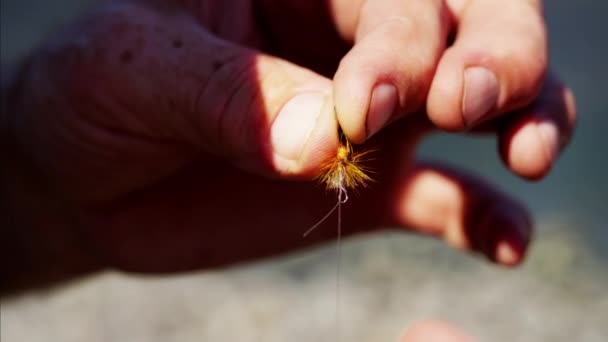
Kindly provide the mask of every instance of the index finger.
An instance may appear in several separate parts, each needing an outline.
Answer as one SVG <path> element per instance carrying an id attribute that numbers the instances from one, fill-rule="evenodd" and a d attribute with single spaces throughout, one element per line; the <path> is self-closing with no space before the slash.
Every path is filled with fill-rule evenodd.
<path id="1" fill-rule="evenodd" d="M 337 0 L 287 1 L 269 0 L 262 2 L 263 22 L 268 25 L 267 29 L 262 28 L 263 39 L 272 51 L 295 62 L 319 64 L 310 54 L 323 58 L 332 56 L 330 64 L 341 58 L 334 77 L 334 99 L 338 120 L 348 138 L 355 143 L 360 143 L 397 118 L 407 113 L 416 111 L 424 105 L 436 66 L 444 49 L 451 22 L 449 12 L 443 0 L 411 1 L 389 0 Z M 345 52 L 344 45 L 338 54 L 327 51 L 338 49 L 327 44 L 354 44 L 343 58 L 340 54 Z M 313 48 L 316 52 L 307 51 Z"/>
<path id="2" fill-rule="evenodd" d="M 366 1 L 359 10 L 359 16 L 356 26 L 347 26 L 354 34 L 354 46 L 341 61 L 334 78 L 334 98 L 339 123 L 346 135 L 355 143 L 362 142 L 399 117 L 417 111 L 424 105 L 436 66 L 444 50 L 451 22 L 447 8 L 442 0 L 413 1 L 385 0 L 385 1 Z"/>

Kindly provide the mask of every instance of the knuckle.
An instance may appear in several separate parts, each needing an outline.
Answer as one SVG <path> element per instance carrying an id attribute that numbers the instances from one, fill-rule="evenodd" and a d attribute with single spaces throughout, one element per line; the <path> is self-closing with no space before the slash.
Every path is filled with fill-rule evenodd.
<path id="1" fill-rule="evenodd" d="M 201 122 L 203 145 L 212 145 L 214 149 L 221 151 L 224 155 L 233 156 L 240 154 L 255 154 L 259 144 L 254 143 L 260 133 L 260 127 L 264 127 L 259 109 L 262 100 L 258 86 L 254 83 L 255 61 L 245 56 L 234 56 L 215 63 L 207 77 L 200 84 L 197 91 L 192 95 L 194 104 L 194 115 L 204 112 L 206 122 Z"/>
<path id="2" fill-rule="evenodd" d="M 505 101 L 510 104 L 510 107 L 520 107 L 527 104 L 538 96 L 545 82 L 548 68 L 548 55 L 544 43 L 540 44 L 536 41 L 529 41 L 523 42 L 515 49 L 499 58 L 499 62 L 507 69 L 506 90 L 506 97 Z"/>

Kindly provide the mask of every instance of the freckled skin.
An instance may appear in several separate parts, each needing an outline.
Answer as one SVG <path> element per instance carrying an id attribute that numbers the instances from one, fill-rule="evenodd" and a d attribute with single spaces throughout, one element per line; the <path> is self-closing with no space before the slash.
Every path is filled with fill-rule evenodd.
<path id="1" fill-rule="evenodd" d="M 498 260 L 510 264 L 521 261 L 532 232 L 527 213 L 519 204 L 476 177 L 437 164 L 417 161 L 414 153 L 421 139 L 436 125 L 445 129 L 463 130 L 460 105 L 463 69 L 486 56 L 508 56 L 510 50 L 517 58 L 500 58 L 486 65 L 507 78 L 518 102 L 538 77 L 525 77 L 545 67 L 534 50 L 527 55 L 522 47 L 546 49 L 543 33 L 531 34 L 530 24 L 543 31 L 542 16 L 525 1 L 498 2 L 469 1 L 452 15 L 436 8 L 418 11 L 409 5 L 436 6 L 443 1 L 410 2 L 345 0 L 279 1 L 193 1 L 123 0 L 105 2 L 52 38 L 27 60 L 7 89 L 10 111 L 3 111 L 0 138 L 8 140 L 2 157 L 2 202 L 1 229 L 14 229 L 17 239 L 3 239 L 0 261 L 7 260 L 17 274 L 6 278 L 27 282 L 36 271 L 43 277 L 72 276 L 86 268 L 111 267 L 137 272 L 173 272 L 220 266 L 283 253 L 334 237 L 322 233 L 305 240 L 296 238 L 326 205 L 323 194 L 306 182 L 282 182 L 284 169 L 271 167 L 269 125 L 289 98 L 317 87 L 333 93 L 336 120 L 317 120 L 311 151 L 329 141 L 334 147 L 337 122 L 349 131 L 353 142 L 364 140 L 372 87 L 387 80 L 399 87 L 401 117 L 375 137 L 378 148 L 374 169 L 383 179 L 345 212 L 343 224 L 359 231 L 389 226 L 408 228 L 443 238 L 458 247 L 476 250 L 496 259 L 495 247 L 501 240 L 511 244 L 519 259 Z M 549 124 L 558 128 L 558 142 L 571 136 L 576 112 L 571 92 L 552 75 L 532 107 L 504 117 L 488 126 L 487 131 L 498 134 L 506 164 L 515 172 L 528 177 L 545 175 L 551 164 L 537 130 Z M 365 166 L 369 150 L 353 150 L 341 131 L 339 147 L 331 151 L 320 180 L 338 194 L 339 204 L 348 200 L 345 191 L 372 181 Z M 325 151 L 304 156 L 298 162 L 308 173 L 327 157 Z M 446 25 L 460 38 L 445 51 L 446 63 L 434 64 L 434 59 L 444 52 Z M 415 113 L 436 70 L 436 99 L 429 95 L 426 110 Z M 510 22 L 509 15 L 515 13 L 513 25 L 491 25 L 497 16 Z M 400 29 L 397 16 L 414 20 Z M 411 35 L 411 28 L 439 34 Z M 540 45 L 529 42 L 531 36 L 540 39 Z M 289 177 L 310 176 L 293 171 Z M 474 30 L 476 23 L 490 30 Z M 541 166 L 530 169 L 531 159 Z M 235 193 L 239 197 L 235 216 Z M 541 159 L 529 152 L 539 151 Z"/>

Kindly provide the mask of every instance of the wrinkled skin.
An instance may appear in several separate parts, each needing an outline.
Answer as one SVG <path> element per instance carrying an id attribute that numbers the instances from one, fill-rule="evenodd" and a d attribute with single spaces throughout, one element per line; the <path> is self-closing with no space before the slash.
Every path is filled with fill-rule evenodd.
<path id="1" fill-rule="evenodd" d="M 444 238 L 450 245 L 482 253 L 505 266 L 521 262 L 531 236 L 531 219 L 523 206 L 478 178 L 434 162 L 419 162 L 413 157 L 418 143 L 432 130 L 478 131 L 497 135 L 504 164 L 521 177 L 536 179 L 544 177 L 573 132 L 575 112 L 572 94 L 552 73 L 546 77 L 546 39 L 539 1 L 440 1 L 414 2 L 346 0 L 320 1 L 130 1 L 105 2 L 53 37 L 26 62 L 7 93 L 8 112 L 2 117 L 10 166 L 4 174 L 12 219 L 42 241 L 28 258 L 37 266 L 50 255 L 73 260 L 72 269 L 112 267 L 139 272 L 171 272 L 218 266 L 273 255 L 334 237 L 331 221 L 304 240 L 300 235 L 335 203 L 335 197 L 307 180 L 317 176 L 322 164 L 335 155 L 338 124 L 352 142 L 377 150 L 370 165 L 376 182 L 368 189 L 362 189 L 343 207 L 345 233 L 397 226 Z M 490 101 L 464 103 L 463 69 L 472 65 L 490 70 L 496 78 L 478 77 L 485 85 L 477 97 Z M 379 84 L 389 85 L 378 93 L 372 91 Z"/>

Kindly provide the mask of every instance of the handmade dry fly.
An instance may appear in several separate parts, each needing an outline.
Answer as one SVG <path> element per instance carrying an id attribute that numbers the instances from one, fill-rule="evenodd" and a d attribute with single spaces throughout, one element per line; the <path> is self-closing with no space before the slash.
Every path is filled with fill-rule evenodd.
<path id="1" fill-rule="evenodd" d="M 340 214 L 341 204 L 348 202 L 348 190 L 354 190 L 359 187 L 366 187 L 374 180 L 368 175 L 371 171 L 363 164 L 370 159 L 368 157 L 374 150 L 354 151 L 352 145 L 339 127 L 339 145 L 337 149 L 335 157 L 327 161 L 322 165 L 320 174 L 317 178 L 320 183 L 325 184 L 327 190 L 333 191 L 337 191 L 337 201 L 334 207 L 321 219 L 303 234 L 304 237 L 309 234 L 326 220 L 334 211 L 339 210 L 338 217 L 338 234 L 340 232 L 341 212 Z"/>
<path id="2" fill-rule="evenodd" d="M 354 190 L 359 187 L 366 187 L 374 180 L 368 175 L 371 171 L 363 163 L 368 160 L 369 154 L 374 150 L 354 151 L 352 145 L 339 127 L 339 145 L 337 149 L 335 157 L 325 163 L 322 167 L 320 176 L 318 178 L 319 182 L 325 185 L 328 190 L 337 192 L 337 201 L 333 208 L 322 218 L 315 224 L 303 233 L 304 238 L 325 221 L 334 211 L 338 210 L 336 249 L 336 266 L 337 270 L 336 275 L 336 341 L 340 340 L 340 287 L 341 274 L 340 270 L 341 260 L 341 224 L 342 219 L 341 206 L 349 200 L 348 190 Z"/>

